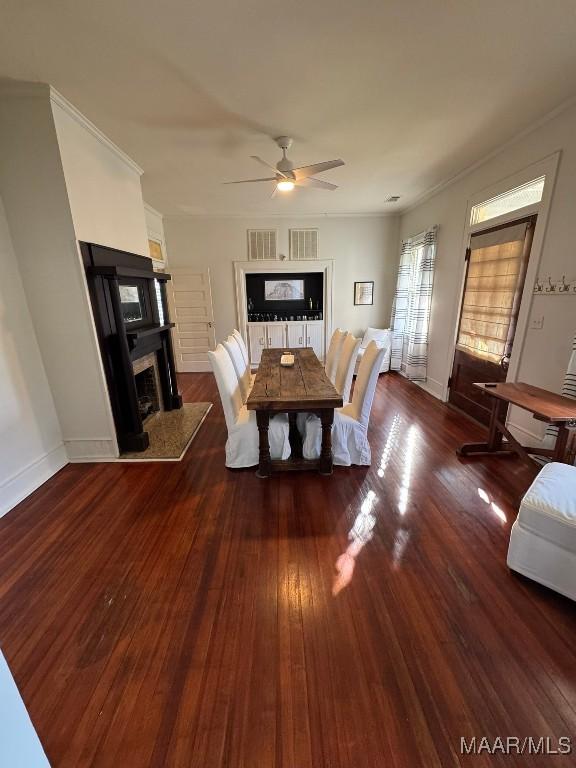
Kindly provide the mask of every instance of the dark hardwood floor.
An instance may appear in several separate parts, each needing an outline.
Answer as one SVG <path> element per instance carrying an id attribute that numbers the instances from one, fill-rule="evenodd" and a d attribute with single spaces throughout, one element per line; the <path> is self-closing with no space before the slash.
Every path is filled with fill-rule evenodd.
<path id="1" fill-rule="evenodd" d="M 508 571 L 505 562 L 509 531 L 521 496 L 536 473 L 517 459 L 457 459 L 454 449 L 463 441 L 481 439 L 482 430 L 396 375 L 381 375 L 372 416 L 372 468 L 337 468 L 329 479 L 313 473 L 284 474 L 260 481 L 252 470 L 231 472 L 224 468 L 225 424 L 212 375 L 190 373 L 179 380 L 185 400 L 212 400 L 215 405 L 182 463 L 69 465 L 0 521 L 0 643 L 53 766 L 252 768 L 435 768 L 439 766 L 574 766 L 575 757 L 461 756 L 460 737 L 571 736 L 576 750 L 576 613 L 573 603 Z"/>

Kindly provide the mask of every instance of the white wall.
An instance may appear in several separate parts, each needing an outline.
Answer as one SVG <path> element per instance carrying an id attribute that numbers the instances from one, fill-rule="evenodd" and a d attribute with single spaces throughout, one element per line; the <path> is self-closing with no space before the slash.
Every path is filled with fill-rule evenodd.
<path id="1" fill-rule="evenodd" d="M 278 229 L 278 253 L 286 255 L 285 267 L 289 270 L 288 232 L 290 228 L 318 227 L 319 231 L 319 258 L 334 260 L 334 301 L 333 324 L 359 334 L 368 326 L 388 327 L 398 264 L 398 220 L 396 216 L 368 217 L 260 218 L 255 219 L 227 218 L 165 217 L 164 225 L 171 270 L 187 266 L 210 268 L 217 341 L 224 339 L 237 322 L 233 261 L 247 261 L 247 229 Z M 353 306 L 353 283 L 365 280 L 374 280 L 374 306 Z"/>
<path id="2" fill-rule="evenodd" d="M 15 252 L 43 361 L 54 400 L 67 452 L 71 459 L 112 458 L 118 454 L 115 433 L 82 266 L 80 260 L 51 107 L 49 87 L 39 84 L 16 84 L 0 88 L 2 115 L 0 122 L 0 187 Z"/>
<path id="3" fill-rule="evenodd" d="M 54 404 L 40 353 L 9 232 L 3 205 L 0 199 L 0 458 L 0 517 L 68 462 Z"/>
<path id="4" fill-rule="evenodd" d="M 141 170 L 69 104 L 55 93 L 52 98 L 52 108 L 76 239 L 112 247 L 145 256 L 149 255 L 146 226 L 140 179 Z"/>
<path id="5" fill-rule="evenodd" d="M 576 198 L 576 106 L 573 106 L 520 139 L 462 178 L 450 185 L 402 216 L 399 230 L 402 238 L 418 232 L 433 224 L 439 224 L 437 257 L 431 319 L 428 374 L 430 390 L 439 395 L 445 390 L 452 363 L 454 330 L 458 315 L 460 291 L 464 268 L 462 245 L 468 200 L 482 190 L 559 150 L 562 151 L 538 273 L 544 277 L 550 274 L 555 278 L 576 279 L 576 253 L 574 245 L 574 202 Z M 560 391 L 570 352 L 572 339 L 576 331 L 576 297 L 561 297 L 529 296 L 531 317 L 544 315 L 543 330 L 527 330 L 516 379 L 556 391 Z M 519 416 L 518 426 L 536 440 L 543 433 L 543 426 L 533 420 Z M 516 338 L 515 346 L 523 340 Z"/>

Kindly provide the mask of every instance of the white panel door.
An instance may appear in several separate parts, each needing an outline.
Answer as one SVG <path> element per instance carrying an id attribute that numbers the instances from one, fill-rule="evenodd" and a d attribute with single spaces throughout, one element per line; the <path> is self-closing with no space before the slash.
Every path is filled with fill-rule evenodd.
<path id="1" fill-rule="evenodd" d="M 312 347 L 317 357 L 322 361 L 324 357 L 324 326 L 323 322 L 319 322 L 315 323 L 306 323 L 306 347 Z"/>
<path id="2" fill-rule="evenodd" d="M 267 327 L 267 346 L 270 348 L 283 348 L 286 346 L 285 333 L 285 324 L 269 324 Z"/>
<path id="3" fill-rule="evenodd" d="M 288 332 L 288 342 L 287 346 L 290 348 L 302 348 L 306 346 L 305 331 L 305 324 L 290 324 L 287 326 Z"/>
<path id="4" fill-rule="evenodd" d="M 215 332 L 209 270 L 204 271 L 188 268 L 170 270 L 173 279 L 167 283 L 171 320 L 176 325 L 172 330 L 176 370 L 182 372 L 210 371 L 211 367 L 208 361 L 207 352 L 215 349 Z"/>
<path id="5" fill-rule="evenodd" d="M 259 365 L 261 359 L 262 351 L 267 346 L 266 326 L 263 324 L 255 325 L 253 324 L 248 326 L 248 336 L 250 361 L 251 365 Z"/>

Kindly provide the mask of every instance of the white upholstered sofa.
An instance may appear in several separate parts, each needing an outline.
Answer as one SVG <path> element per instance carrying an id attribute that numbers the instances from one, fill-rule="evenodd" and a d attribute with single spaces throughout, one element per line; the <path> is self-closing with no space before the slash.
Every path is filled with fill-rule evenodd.
<path id="1" fill-rule="evenodd" d="M 358 373 L 359 364 L 369 343 L 374 340 L 379 347 L 385 347 L 386 351 L 381 364 L 380 373 L 389 372 L 390 366 L 392 335 L 391 329 L 378 329 L 369 327 L 364 334 L 361 343 L 357 358 L 354 375 Z"/>
<path id="2" fill-rule="evenodd" d="M 543 467 L 522 499 L 518 516 L 512 527 L 507 559 L 507 563 L 510 568 L 576 601 L 576 467 L 560 463 L 549 463 Z"/>

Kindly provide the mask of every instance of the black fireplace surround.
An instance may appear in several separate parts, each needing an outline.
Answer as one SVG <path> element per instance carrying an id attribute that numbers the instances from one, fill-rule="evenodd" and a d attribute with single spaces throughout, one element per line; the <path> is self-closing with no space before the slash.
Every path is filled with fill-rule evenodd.
<path id="1" fill-rule="evenodd" d="M 149 437 L 144 428 L 133 368 L 133 362 L 146 355 L 155 354 L 161 389 L 161 397 L 164 410 L 179 409 L 182 405 L 182 399 L 178 392 L 170 328 L 175 324 L 170 322 L 166 297 L 166 282 L 171 275 L 154 271 L 151 259 L 97 244 L 80 242 L 80 246 L 88 283 L 92 306 L 116 429 L 120 452 L 136 452 L 145 450 L 149 444 Z"/>

